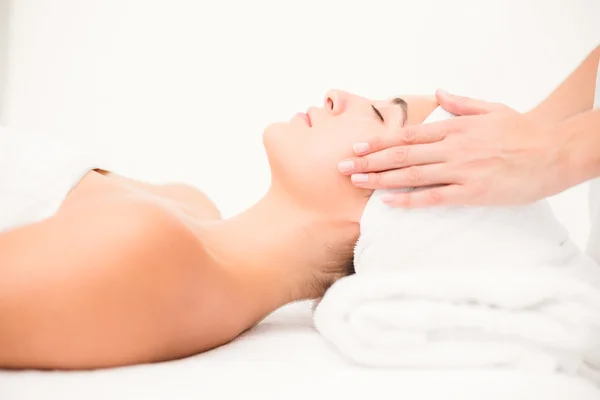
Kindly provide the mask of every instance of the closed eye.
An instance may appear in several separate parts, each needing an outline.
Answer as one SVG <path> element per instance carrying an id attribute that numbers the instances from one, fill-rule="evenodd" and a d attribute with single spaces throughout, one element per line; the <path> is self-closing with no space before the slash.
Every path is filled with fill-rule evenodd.
<path id="1" fill-rule="evenodd" d="M 372 104 L 371 106 L 373 110 L 381 121 L 381 122 L 385 122 L 383 117 L 379 110 L 374 106 Z"/>

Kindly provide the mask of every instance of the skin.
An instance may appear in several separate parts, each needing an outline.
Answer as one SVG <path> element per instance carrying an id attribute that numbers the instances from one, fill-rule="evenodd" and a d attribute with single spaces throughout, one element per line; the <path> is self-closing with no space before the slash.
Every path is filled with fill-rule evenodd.
<path id="1" fill-rule="evenodd" d="M 223 221 L 216 207 L 203 193 L 184 185 L 155 186 L 139 182 L 105 171 L 90 171 L 71 192 L 56 215 L 45 220 L 0 234 L 0 368 L 83 369 L 110 367 L 175 359 L 203 352 L 229 342 L 279 307 L 292 301 L 319 297 L 323 294 L 306 283 L 329 263 L 339 261 L 335 249 L 351 247 L 358 237 L 360 217 L 372 190 L 357 188 L 336 170 L 337 161 L 352 154 L 351 143 L 396 134 L 405 123 L 400 108 L 385 101 L 376 102 L 340 91 L 329 91 L 322 107 L 310 108 L 311 128 L 300 116 L 266 127 L 263 138 L 272 174 L 272 184 L 263 198 L 243 213 Z M 411 124 L 437 105 L 432 97 L 406 97 L 412 115 Z M 381 121 L 371 108 L 376 105 L 386 120 Z"/>
<path id="2" fill-rule="evenodd" d="M 600 110 L 592 110 L 600 50 L 599 45 L 558 88 L 553 91 L 539 106 L 526 113 L 519 113 L 502 104 L 481 101 L 438 91 L 436 97 L 441 106 L 460 117 L 449 120 L 405 128 L 397 135 L 360 144 L 356 147 L 368 149 L 356 152 L 356 156 L 343 161 L 345 165 L 352 164 L 353 168 L 339 169 L 343 175 L 351 175 L 356 187 L 369 189 L 438 186 L 419 191 L 391 195 L 381 198 L 389 205 L 408 208 L 465 205 L 490 206 L 505 206 L 527 204 L 558 193 L 585 181 L 600 175 Z"/>

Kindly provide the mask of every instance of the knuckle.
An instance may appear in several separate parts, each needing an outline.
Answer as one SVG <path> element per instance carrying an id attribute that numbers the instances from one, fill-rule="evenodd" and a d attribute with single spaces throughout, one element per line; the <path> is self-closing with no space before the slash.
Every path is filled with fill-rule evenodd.
<path id="1" fill-rule="evenodd" d="M 379 151 L 384 149 L 384 144 L 382 138 L 376 138 L 372 140 L 369 146 L 372 152 L 373 151 Z"/>
<path id="2" fill-rule="evenodd" d="M 487 196 L 489 192 L 489 186 L 482 182 L 479 187 L 477 192 L 479 197 L 483 197 L 482 198 Z"/>
<path id="3" fill-rule="evenodd" d="M 472 182 L 471 183 L 471 187 L 470 191 L 473 196 L 478 198 L 485 197 L 488 191 L 488 189 L 484 181 L 480 179 L 478 179 Z"/>
<path id="4" fill-rule="evenodd" d="M 379 174 L 366 174 L 367 176 L 366 180 L 368 183 L 375 184 L 380 183 L 378 182 L 382 179 L 379 176 Z"/>
<path id="5" fill-rule="evenodd" d="M 372 173 L 370 174 L 368 174 L 368 182 L 375 185 L 379 185 L 381 182 L 381 176 L 380 174 Z"/>
<path id="6" fill-rule="evenodd" d="M 404 131 L 402 135 L 402 139 L 404 143 L 409 144 L 414 144 L 416 141 L 417 137 L 417 133 L 415 128 L 413 127 L 409 127 L 404 130 Z"/>
<path id="7" fill-rule="evenodd" d="M 466 117 L 463 119 L 457 119 L 449 121 L 448 125 L 447 136 L 452 138 L 453 134 L 459 134 L 463 133 L 468 130 L 472 127 L 473 123 L 472 119 Z"/>
<path id="8" fill-rule="evenodd" d="M 441 192 L 436 189 L 432 189 L 428 191 L 427 200 L 430 205 L 438 205 L 442 203 L 443 201 L 443 196 Z"/>
<path id="9" fill-rule="evenodd" d="M 368 157 L 364 157 L 362 158 L 358 158 L 358 159 L 354 161 L 356 171 L 361 172 L 365 171 L 369 168 L 370 162 Z"/>
<path id="10" fill-rule="evenodd" d="M 397 180 L 394 175 L 393 172 L 383 172 L 379 174 L 378 175 L 377 181 L 375 184 L 377 187 L 385 189 L 389 189 L 393 188 L 397 186 Z"/>
<path id="11" fill-rule="evenodd" d="M 461 145 L 464 140 L 460 135 L 453 135 L 453 136 L 446 138 L 443 145 L 443 151 L 447 159 L 462 159 L 462 151 L 464 147 Z"/>
<path id="12" fill-rule="evenodd" d="M 391 155 L 392 161 L 396 166 L 402 165 L 406 162 L 408 154 L 408 149 L 406 148 L 399 147 L 392 150 Z"/>
<path id="13" fill-rule="evenodd" d="M 401 196 L 400 197 L 398 200 L 398 205 L 404 208 L 408 208 L 412 205 L 413 201 L 413 197 L 411 193 L 406 193 L 405 195 Z"/>
<path id="14" fill-rule="evenodd" d="M 418 184 L 421 180 L 421 172 L 420 168 L 416 167 L 410 167 L 406 169 L 406 178 L 408 182 L 409 183 L 414 184 Z"/>

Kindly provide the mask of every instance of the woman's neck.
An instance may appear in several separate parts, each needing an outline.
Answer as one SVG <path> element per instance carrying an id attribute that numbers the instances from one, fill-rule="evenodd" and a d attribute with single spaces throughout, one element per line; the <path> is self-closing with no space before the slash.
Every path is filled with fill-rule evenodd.
<path id="1" fill-rule="evenodd" d="M 355 243 L 359 234 L 359 224 L 350 217 L 331 213 L 320 213 L 305 207 L 287 194 L 285 190 L 271 187 L 265 196 L 256 204 L 241 214 L 226 220 L 201 222 L 196 231 L 211 265 L 221 270 L 234 281 L 234 287 L 238 288 L 240 313 L 249 316 L 248 325 L 255 323 L 282 305 L 295 301 L 321 296 L 310 285 L 315 273 L 335 256 L 332 251 L 341 246 Z M 438 106 L 434 96 L 408 96 L 409 114 L 408 125 L 420 123 Z"/>
<path id="2" fill-rule="evenodd" d="M 244 212 L 227 220 L 202 222 L 199 232 L 199 237 L 211 262 L 234 279 L 241 295 L 258 320 L 281 306 L 294 301 L 317 297 L 321 294 L 312 293 L 307 284 L 310 280 L 312 273 L 331 258 L 329 245 L 333 247 L 345 240 L 350 241 L 358 239 L 358 223 L 345 222 L 342 218 L 318 213 L 303 208 L 282 192 L 271 189 L 259 202 Z"/>

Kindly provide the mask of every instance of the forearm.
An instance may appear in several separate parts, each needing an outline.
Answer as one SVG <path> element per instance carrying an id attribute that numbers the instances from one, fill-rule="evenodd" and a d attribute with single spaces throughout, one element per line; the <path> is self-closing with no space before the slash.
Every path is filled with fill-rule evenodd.
<path id="1" fill-rule="evenodd" d="M 580 113 L 588 111 L 592 109 L 594 98 L 594 94 L 598 65 L 600 58 L 600 46 L 597 46 L 579 66 L 541 103 L 529 113 L 542 118 L 548 122 L 553 122 L 557 123 Z"/>
<path id="2" fill-rule="evenodd" d="M 575 185 L 596 177 L 600 176 L 600 109 L 584 112 L 565 120 L 556 125 L 556 134 L 561 136 L 564 140 L 565 145 L 560 149 L 561 155 L 561 162 L 565 176 L 561 177 L 557 177 L 557 179 L 564 179 L 571 185 Z"/>

